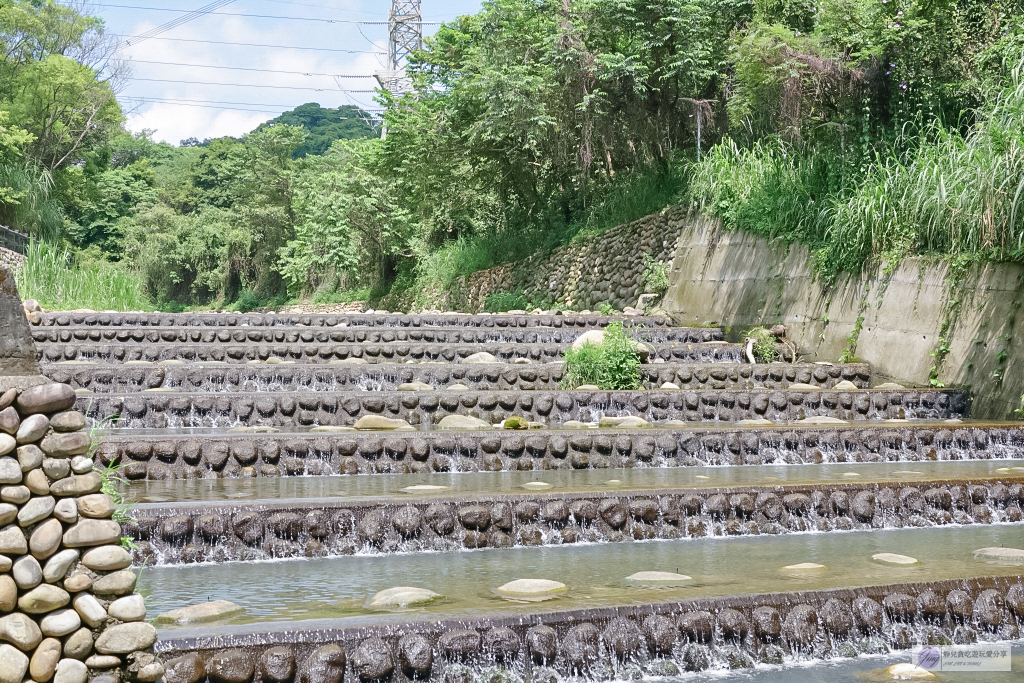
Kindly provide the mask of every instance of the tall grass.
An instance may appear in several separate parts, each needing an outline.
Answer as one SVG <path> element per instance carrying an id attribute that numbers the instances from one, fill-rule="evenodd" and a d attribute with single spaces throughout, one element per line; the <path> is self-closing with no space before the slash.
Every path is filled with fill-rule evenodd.
<path id="1" fill-rule="evenodd" d="M 876 166 L 860 190 L 828 212 L 827 240 L 830 252 L 824 255 L 839 261 L 861 261 L 874 255 L 896 260 L 908 254 L 931 254 L 974 257 L 996 260 L 1020 260 L 1024 255 L 1024 62 L 1013 71 L 1011 85 L 994 94 L 990 103 L 979 112 L 978 120 L 965 136 L 935 124 L 926 129 L 905 164 L 894 158 Z"/>
<path id="2" fill-rule="evenodd" d="M 36 299 L 45 308 L 51 310 L 67 310 L 81 308 L 97 310 L 151 310 L 152 306 L 145 293 L 143 279 L 140 274 L 106 262 L 94 262 L 84 265 L 77 264 L 70 252 L 41 241 L 33 241 L 23 262 L 16 272 L 16 279 L 22 299 Z"/>
<path id="3" fill-rule="evenodd" d="M 796 149 L 777 139 L 766 139 L 744 149 L 728 138 L 713 148 L 693 170 L 688 198 L 706 213 L 721 218 L 726 229 L 740 229 L 772 239 L 803 242 L 816 251 L 816 266 L 825 275 L 859 270 L 869 261 L 882 258 L 893 265 L 906 256 L 921 255 L 996 260 L 1024 260 L 1024 62 L 1013 71 L 1009 85 L 993 93 L 965 135 L 936 121 L 923 127 L 914 139 L 904 139 L 861 170 L 826 148 Z"/>

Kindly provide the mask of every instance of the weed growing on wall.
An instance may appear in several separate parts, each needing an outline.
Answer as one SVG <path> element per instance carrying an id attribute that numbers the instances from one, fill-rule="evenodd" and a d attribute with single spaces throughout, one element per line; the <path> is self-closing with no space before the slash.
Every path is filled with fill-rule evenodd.
<path id="1" fill-rule="evenodd" d="M 604 390 L 635 390 L 640 388 L 641 382 L 640 361 L 635 342 L 628 337 L 621 322 L 610 323 L 605 329 L 603 345 L 587 343 L 578 349 L 569 349 L 564 353 L 565 372 L 561 384 L 562 388 L 569 389 L 588 384 L 595 385 Z"/>
<path id="2" fill-rule="evenodd" d="M 768 363 L 778 360 L 779 356 L 775 338 L 767 328 L 763 327 L 755 327 L 748 331 L 746 336 L 753 340 L 752 351 L 756 360 L 760 363 Z"/>
<path id="3" fill-rule="evenodd" d="M 657 261 L 647 253 L 643 254 L 644 268 L 642 277 L 648 291 L 652 293 L 663 294 L 667 289 L 669 285 L 669 281 L 668 274 L 669 264 Z"/>

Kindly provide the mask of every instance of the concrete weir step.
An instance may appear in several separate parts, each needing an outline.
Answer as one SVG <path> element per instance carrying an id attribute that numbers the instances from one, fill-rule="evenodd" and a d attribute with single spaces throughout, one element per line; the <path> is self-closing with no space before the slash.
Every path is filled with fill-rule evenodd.
<path id="1" fill-rule="evenodd" d="M 182 313 L 129 313 L 72 311 L 44 313 L 29 322 L 42 327 L 96 326 L 103 327 L 242 327 L 292 326 L 325 327 L 455 327 L 518 328 L 541 327 L 596 329 L 620 320 L 628 327 L 672 327 L 672 320 L 663 316 L 619 316 L 566 312 L 562 314 L 471 314 L 455 313 L 433 314 L 400 314 L 382 313 L 338 314 Z"/>
<path id="2" fill-rule="evenodd" d="M 119 426 L 133 428 L 204 427 L 232 427 L 238 425 L 352 426 L 363 416 L 374 415 L 405 420 L 414 425 L 431 425 L 450 415 L 470 415 L 494 424 L 516 415 L 532 421 L 556 424 L 567 421 L 596 422 L 604 416 L 637 416 L 654 423 L 675 420 L 690 422 L 731 422 L 748 419 L 792 422 L 819 417 L 832 417 L 847 420 L 921 419 L 926 420 L 960 419 L 970 414 L 970 395 L 962 390 L 782 390 L 754 389 L 711 391 L 566 391 L 438 392 L 434 391 L 392 392 L 241 392 L 233 394 L 158 392 L 80 396 L 76 407 L 97 421 L 117 418 Z"/>
<path id="3" fill-rule="evenodd" d="M 356 359 L 360 362 L 376 363 L 407 362 L 429 362 L 452 363 L 477 362 L 472 356 L 482 353 L 489 354 L 499 362 L 546 362 L 559 361 L 568 344 L 524 344 L 491 342 L 476 344 L 448 344 L 402 341 L 374 343 L 250 343 L 151 343 L 147 342 L 117 343 L 47 343 L 39 346 L 39 360 L 43 363 L 77 360 L 113 362 L 182 360 L 187 361 L 212 361 L 232 363 L 291 361 L 309 363 L 323 363 Z M 718 342 L 706 343 L 665 342 L 660 344 L 644 343 L 650 350 L 650 362 L 738 363 L 745 362 L 744 349 L 738 345 Z"/>
<path id="4" fill-rule="evenodd" d="M 826 427 L 684 428 L 641 430 L 552 430 L 469 432 L 319 433 L 223 434 L 199 433 L 127 434 L 114 430 L 101 441 L 96 454 L 103 463 L 123 462 L 125 476 L 131 480 L 151 480 L 347 474 L 399 474 L 410 473 L 584 469 L 618 467 L 659 468 L 742 465 L 1014 459 L 1024 457 L 1024 425 L 1012 422 L 1003 425 L 873 424 Z"/>
<path id="5" fill-rule="evenodd" d="M 519 328 L 431 327 L 395 328 L 279 326 L 262 326 L 206 328 L 172 327 L 101 327 L 97 326 L 33 327 L 32 336 L 37 345 L 61 343 L 86 342 L 118 344 L 151 343 L 356 343 L 375 343 L 405 341 L 448 343 L 510 343 L 571 344 L 588 331 L 583 328 L 558 329 L 541 327 Z M 724 337 L 721 328 L 650 328 L 635 326 L 630 329 L 630 336 L 638 341 L 699 343 L 722 341 Z"/>
<path id="6" fill-rule="evenodd" d="M 169 681 L 189 681 L 199 672 L 231 672 L 238 683 L 266 678 L 261 672 L 298 672 L 298 680 L 312 680 L 308 672 L 329 671 L 338 681 L 347 670 L 364 681 L 388 677 L 429 681 L 478 680 L 521 676 L 526 680 L 556 680 L 584 675 L 591 680 L 630 680 L 645 677 L 675 677 L 682 671 L 751 669 L 757 664 L 780 664 L 788 657 L 823 660 L 902 651 L 928 643 L 993 643 L 1018 637 L 1018 621 L 1024 617 L 1022 577 L 1012 575 L 865 586 L 668 600 L 611 607 L 563 610 L 538 602 L 528 616 L 491 607 L 487 616 L 438 617 L 432 614 L 396 613 L 361 622 L 339 619 L 319 619 L 296 623 L 197 626 L 166 631 L 156 647 L 167 668 Z"/>
<path id="7" fill-rule="evenodd" d="M 95 393 L 126 393 L 158 389 L 173 389 L 184 392 L 290 391 L 394 391 L 402 384 L 417 383 L 428 384 L 440 391 L 459 384 L 471 390 L 503 390 L 558 389 L 564 374 L 562 363 L 534 364 L 468 364 L 434 365 L 383 364 L 365 365 L 333 364 L 324 365 L 298 364 L 253 365 L 226 367 L 222 364 L 170 363 L 156 366 L 107 364 L 56 364 L 44 365 L 44 373 L 52 380 Z M 859 388 L 870 388 L 870 367 L 865 364 L 826 365 L 818 364 L 701 365 L 696 364 L 665 363 L 641 366 L 645 388 L 656 389 L 670 382 L 682 389 L 784 389 L 795 382 L 829 389 L 842 380 L 851 381 Z"/>
<path id="8" fill-rule="evenodd" d="M 463 494 L 441 498 L 408 494 L 406 501 L 392 499 L 349 502 L 336 498 L 305 500 L 140 504 L 134 508 L 134 521 L 122 527 L 134 543 L 136 561 L 150 565 L 347 555 L 359 552 L 395 553 L 570 544 L 860 530 L 1022 522 L 1023 472 L 1017 475 L 914 482 L 833 483 L 692 488 L 663 488 L 627 491 Z"/>

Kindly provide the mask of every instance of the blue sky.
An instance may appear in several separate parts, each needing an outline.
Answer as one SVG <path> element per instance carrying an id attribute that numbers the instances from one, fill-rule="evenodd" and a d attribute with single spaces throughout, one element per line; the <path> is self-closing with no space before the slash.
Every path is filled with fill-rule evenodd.
<path id="1" fill-rule="evenodd" d="M 235 0 L 220 9 L 122 50 L 131 63 L 132 77 L 118 93 L 131 130 L 152 129 L 155 139 L 177 144 L 181 139 L 241 135 L 282 112 L 311 101 L 326 107 L 355 104 L 373 108 L 373 94 L 341 90 L 372 90 L 377 84 L 372 78 L 344 78 L 340 86 L 332 74 L 370 76 L 385 64 L 387 43 L 386 25 L 360 25 L 357 21 L 387 21 L 391 0 Z M 108 33 L 134 37 L 208 4 L 210 0 L 100 0 L 86 5 L 105 20 Z M 444 21 L 479 9 L 481 0 L 422 0 L 423 21 Z M 223 43 L 245 43 L 279 47 L 258 47 Z M 323 48 L 327 50 L 307 50 L 295 48 Z M 436 29 L 426 26 L 425 35 Z"/>

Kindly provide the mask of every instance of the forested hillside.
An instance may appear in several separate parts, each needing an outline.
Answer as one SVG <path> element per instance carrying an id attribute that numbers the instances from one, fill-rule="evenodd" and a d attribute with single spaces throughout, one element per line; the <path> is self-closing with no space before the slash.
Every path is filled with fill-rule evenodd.
<path id="1" fill-rule="evenodd" d="M 407 306 L 457 276 L 644 215 L 672 203 L 686 203 L 723 220 L 726 226 L 812 245 L 822 274 L 858 269 L 867 259 L 925 253 L 964 261 L 1024 259 L 1024 1 L 942 0 L 728 0 L 645 2 L 638 0 L 489 0 L 480 12 L 444 25 L 410 64 L 415 90 L 386 104 L 384 141 L 355 112 L 302 105 L 238 139 L 227 138 L 176 147 L 126 133 L 114 90 L 122 71 L 101 23 L 47 0 L 10 0 L 0 7 L 0 220 L 101 269 L 120 269 L 154 306 L 253 304 L 304 296 L 343 298 L 355 290 Z"/>

